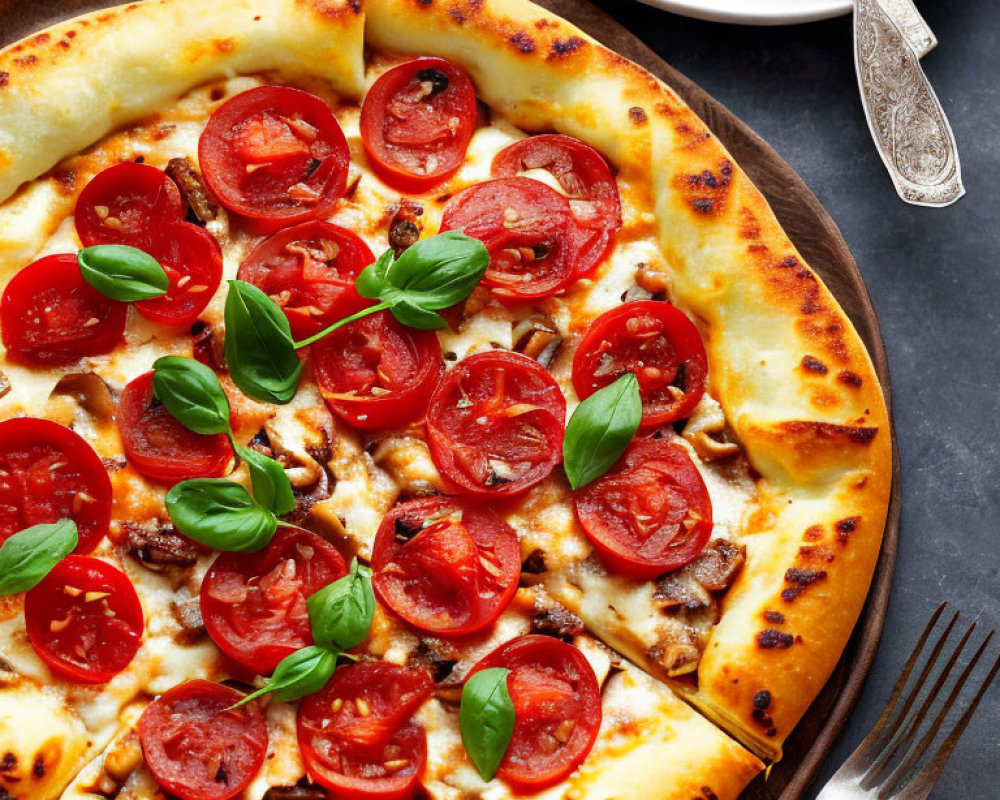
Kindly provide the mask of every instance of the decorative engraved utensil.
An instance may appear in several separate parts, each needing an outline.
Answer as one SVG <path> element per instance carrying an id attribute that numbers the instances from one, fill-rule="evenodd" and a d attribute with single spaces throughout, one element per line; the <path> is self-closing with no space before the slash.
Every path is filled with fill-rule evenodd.
<path id="1" fill-rule="evenodd" d="M 913 0 L 883 0 L 882 4 L 886 12 L 891 17 L 918 57 L 921 58 L 937 46 L 938 40 L 914 4 Z"/>
<path id="2" fill-rule="evenodd" d="M 947 206 L 964 195 L 957 149 L 951 128 L 936 96 L 921 68 L 918 55 L 888 9 L 907 4 L 898 0 L 854 0 L 855 62 L 865 114 L 879 153 L 901 198 L 912 204 L 928 206 Z M 903 20 L 909 19 L 908 30 L 917 30 L 904 10 Z"/>

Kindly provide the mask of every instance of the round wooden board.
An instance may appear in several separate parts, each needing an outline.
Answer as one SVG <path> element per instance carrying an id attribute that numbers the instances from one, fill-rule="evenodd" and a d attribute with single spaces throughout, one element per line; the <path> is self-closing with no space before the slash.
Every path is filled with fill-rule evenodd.
<path id="1" fill-rule="evenodd" d="M 780 156 L 748 127 L 691 80 L 669 66 L 635 36 L 604 13 L 583 0 L 536 0 L 539 4 L 568 19 L 608 47 L 639 64 L 671 86 L 711 128 L 767 198 L 781 224 L 812 268 L 820 275 L 850 317 L 868 347 L 891 409 L 888 365 L 875 311 L 857 266 L 837 226 L 804 182 Z M 875 655 L 886 612 L 898 544 L 899 504 L 899 455 L 893 439 L 893 490 L 881 553 L 865 610 L 833 675 L 784 746 L 784 757 L 766 776 L 760 775 L 746 790 L 740 800 L 799 800 L 812 780 L 856 700 Z M 0 0 L 0 47 L 58 21 L 97 8 L 115 5 L 114 0 Z"/>

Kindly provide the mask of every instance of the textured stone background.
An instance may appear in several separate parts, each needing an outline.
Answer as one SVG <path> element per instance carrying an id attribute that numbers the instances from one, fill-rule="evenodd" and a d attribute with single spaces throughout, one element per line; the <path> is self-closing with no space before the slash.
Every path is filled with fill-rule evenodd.
<path id="1" fill-rule="evenodd" d="M 872 144 L 861 108 L 854 71 L 850 18 L 793 27 L 750 28 L 693 21 L 627 0 L 597 0 L 597 4 L 633 31 L 669 63 L 693 79 L 758 132 L 796 169 L 840 226 L 864 276 L 878 311 L 892 374 L 895 420 L 902 459 L 903 508 L 895 582 L 880 649 L 864 691 L 809 799 L 858 744 L 876 720 L 898 674 L 931 611 L 946 599 L 969 620 L 978 614 L 984 631 L 1000 626 L 1000 283 L 1000 49 L 1000 0 L 961 3 L 916 0 L 942 44 L 922 61 L 955 128 L 968 195 L 949 209 L 917 209 L 898 200 Z M 981 705 L 932 795 L 933 800 L 1000 797 L 996 772 L 1000 764 L 1000 680 Z"/>

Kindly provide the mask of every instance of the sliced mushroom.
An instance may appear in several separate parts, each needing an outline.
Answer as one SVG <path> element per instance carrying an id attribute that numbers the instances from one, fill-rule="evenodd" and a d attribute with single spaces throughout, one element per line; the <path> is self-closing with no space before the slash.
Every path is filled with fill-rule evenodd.
<path id="1" fill-rule="evenodd" d="M 60 410 L 65 412 L 67 403 L 89 415 L 95 422 L 105 423 L 113 420 L 116 406 L 113 392 L 101 376 L 93 371 L 65 374 L 57 383 L 49 395 L 45 411 L 47 417 L 60 417 Z M 75 409 L 71 414 L 70 423 L 75 415 Z"/>
<path id="2" fill-rule="evenodd" d="M 122 523 L 126 535 L 124 549 L 126 553 L 152 571 L 163 572 L 173 568 L 188 568 L 196 563 L 199 553 L 195 545 L 175 531 L 172 526 L 162 526 L 153 521 L 144 525 L 126 521 Z"/>
<path id="3" fill-rule="evenodd" d="M 196 221 L 203 224 L 215 220 L 218 214 L 218 207 L 211 199 L 199 173 L 192 162 L 186 157 L 170 159 L 164 172 L 174 181 L 191 211 Z"/>
<path id="4" fill-rule="evenodd" d="M 669 677 L 676 677 L 692 673 L 696 670 L 702 656 L 703 646 L 699 641 L 697 633 L 693 628 L 685 627 L 671 633 L 649 649 L 648 654 L 651 659 L 665 670 Z"/>
<path id="5" fill-rule="evenodd" d="M 706 393 L 692 412 L 681 434 L 694 448 L 697 454 L 705 461 L 715 461 L 735 455 L 741 450 L 737 443 L 721 439 L 726 435 L 726 422 L 724 413 L 720 405 Z"/>
<path id="6" fill-rule="evenodd" d="M 545 635 L 569 641 L 584 632 L 584 626 L 582 621 L 563 606 L 555 604 L 545 605 L 536 600 L 536 609 L 531 621 L 531 633 Z"/>
<path id="7" fill-rule="evenodd" d="M 728 589 L 745 562 L 746 550 L 745 546 L 735 544 L 724 539 L 716 539 L 709 543 L 699 556 L 686 567 L 695 580 L 708 591 L 721 592 Z"/>
<path id="8" fill-rule="evenodd" d="M 543 366 L 548 367 L 557 351 L 563 342 L 563 338 L 553 320 L 545 315 L 535 314 L 520 321 L 513 329 L 514 350 L 522 353 L 536 360 Z"/>
<path id="9" fill-rule="evenodd" d="M 662 612 L 680 608 L 695 610 L 709 607 L 712 603 L 712 597 L 699 582 L 695 580 L 687 570 L 678 570 L 662 577 L 658 582 L 652 597 Z"/>

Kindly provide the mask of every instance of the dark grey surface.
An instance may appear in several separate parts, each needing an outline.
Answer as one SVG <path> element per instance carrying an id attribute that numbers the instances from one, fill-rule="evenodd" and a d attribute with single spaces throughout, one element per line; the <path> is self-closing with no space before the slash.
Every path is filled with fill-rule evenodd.
<path id="1" fill-rule="evenodd" d="M 625 0 L 597 0 L 597 4 L 633 31 L 667 61 L 693 79 L 758 132 L 797 170 L 840 226 L 864 276 L 878 312 L 892 374 L 895 424 L 902 458 L 903 505 L 899 553 L 893 591 L 880 648 L 864 690 L 815 786 L 806 796 L 811 798 L 874 724 L 898 674 L 930 613 L 942 599 L 963 610 L 967 621 L 978 614 L 983 629 L 1000 628 L 1000 426 L 1000 46 L 1000 0 L 917 2 L 942 44 L 922 62 L 955 129 L 968 195 L 949 209 L 917 209 L 898 200 L 871 141 L 860 104 L 854 72 L 850 18 L 794 27 L 760 28 L 728 26 L 690 20 Z M 984 700 L 932 795 L 935 800 L 1000 797 L 1000 684 Z"/>

